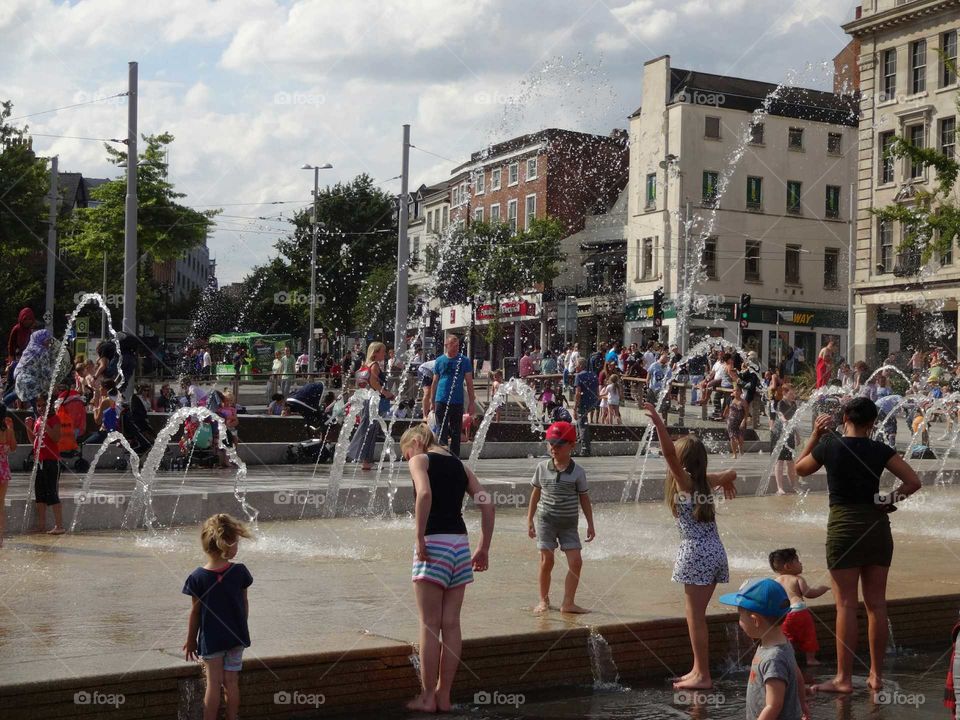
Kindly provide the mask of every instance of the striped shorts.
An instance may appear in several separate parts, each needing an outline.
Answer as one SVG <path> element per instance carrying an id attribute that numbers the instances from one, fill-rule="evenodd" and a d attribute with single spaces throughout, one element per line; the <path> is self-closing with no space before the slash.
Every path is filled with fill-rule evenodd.
<path id="1" fill-rule="evenodd" d="M 413 582 L 431 582 L 445 589 L 455 588 L 473 582 L 472 558 L 467 535 L 453 534 L 434 534 L 425 537 L 429 561 L 425 562 L 418 560 L 415 547 L 413 556 L 412 578 Z"/>

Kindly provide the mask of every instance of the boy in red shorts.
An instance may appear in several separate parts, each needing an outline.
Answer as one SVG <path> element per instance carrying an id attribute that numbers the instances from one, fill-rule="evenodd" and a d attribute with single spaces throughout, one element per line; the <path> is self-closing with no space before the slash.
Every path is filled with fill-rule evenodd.
<path id="1" fill-rule="evenodd" d="M 790 610 L 782 626 L 783 633 L 790 641 L 799 657 L 802 653 L 808 666 L 819 665 L 815 655 L 819 649 L 813 615 L 806 605 L 805 599 L 819 597 L 829 590 L 828 586 L 810 587 L 802 576 L 803 566 L 794 547 L 772 551 L 769 556 L 770 567 L 779 575 L 774 579 L 784 587 L 790 601 Z"/>

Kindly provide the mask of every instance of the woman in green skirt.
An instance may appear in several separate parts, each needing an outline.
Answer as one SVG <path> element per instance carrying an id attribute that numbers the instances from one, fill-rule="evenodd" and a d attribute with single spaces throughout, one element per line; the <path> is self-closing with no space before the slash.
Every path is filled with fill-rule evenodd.
<path id="1" fill-rule="evenodd" d="M 857 621 L 858 591 L 861 584 L 867 617 L 870 658 L 869 687 L 877 692 L 882 686 L 882 666 L 888 638 L 886 587 L 893 551 L 889 514 L 897 509 L 895 503 L 917 492 L 922 484 L 913 469 L 889 446 L 871 439 L 872 430 L 878 415 L 876 405 L 868 398 L 858 396 L 845 405 L 843 413 L 843 436 L 833 432 L 834 418 L 826 414 L 817 417 L 813 433 L 796 464 L 798 475 L 807 476 L 826 466 L 830 508 L 827 532 L 826 554 L 836 605 L 837 675 L 831 680 L 814 686 L 814 690 L 851 694 L 854 654 L 858 637 Z M 885 468 L 900 480 L 899 487 L 887 494 L 880 494 L 880 478 Z"/>

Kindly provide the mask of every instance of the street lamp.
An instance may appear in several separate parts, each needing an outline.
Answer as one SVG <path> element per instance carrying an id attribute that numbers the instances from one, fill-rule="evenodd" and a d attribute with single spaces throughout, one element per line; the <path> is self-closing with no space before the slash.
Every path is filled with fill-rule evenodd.
<path id="1" fill-rule="evenodd" d="M 309 323 L 308 346 L 308 378 L 314 367 L 314 353 L 315 343 L 314 332 L 316 301 L 316 269 L 317 239 L 319 224 L 317 201 L 318 203 L 318 180 L 319 170 L 332 169 L 332 164 L 328 163 L 317 166 L 304 163 L 301 169 L 314 171 L 313 210 L 313 222 L 311 264 L 311 278 Z"/>

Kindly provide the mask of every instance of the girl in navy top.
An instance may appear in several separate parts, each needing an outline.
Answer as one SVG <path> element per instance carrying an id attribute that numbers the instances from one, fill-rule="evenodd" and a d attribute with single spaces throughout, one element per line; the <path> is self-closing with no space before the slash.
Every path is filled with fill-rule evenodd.
<path id="1" fill-rule="evenodd" d="M 253 538 L 245 524 L 227 514 L 221 513 L 207 519 L 202 528 L 201 544 L 209 559 L 204 566 L 194 570 L 186 580 L 182 592 L 192 597 L 187 637 L 183 648 L 186 660 L 196 660 L 199 655 L 204 661 L 206 672 L 206 690 L 204 700 L 204 718 L 218 718 L 221 688 L 226 692 L 226 716 L 228 720 L 236 720 L 239 708 L 239 693 L 238 674 L 241 668 L 243 649 L 249 645 L 247 589 L 254 580 L 244 564 L 230 562 L 237 554 L 240 538 Z"/>

